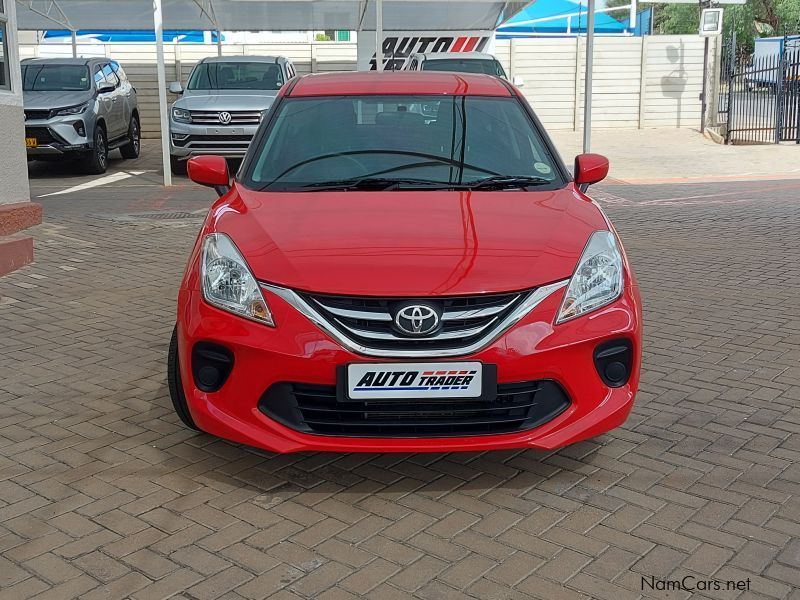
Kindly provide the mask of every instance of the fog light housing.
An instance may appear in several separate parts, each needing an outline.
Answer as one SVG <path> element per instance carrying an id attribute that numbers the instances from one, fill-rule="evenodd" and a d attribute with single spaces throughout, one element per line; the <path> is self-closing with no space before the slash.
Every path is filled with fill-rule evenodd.
<path id="1" fill-rule="evenodd" d="M 78 135 L 82 137 L 86 137 L 85 125 L 84 122 L 79 120 L 73 123 L 73 127 Z"/>
<path id="2" fill-rule="evenodd" d="M 594 353 L 594 360 L 597 371 L 600 377 L 607 386 L 615 388 L 625 385 L 629 380 L 632 368 L 633 358 L 633 349 L 632 342 L 628 339 L 617 339 L 604 342 L 596 347 Z"/>
<path id="3" fill-rule="evenodd" d="M 214 392 L 220 389 L 227 379 L 233 367 L 234 359 L 232 352 L 223 346 L 209 342 L 198 342 L 192 349 L 192 370 L 195 386 L 203 392 Z"/>

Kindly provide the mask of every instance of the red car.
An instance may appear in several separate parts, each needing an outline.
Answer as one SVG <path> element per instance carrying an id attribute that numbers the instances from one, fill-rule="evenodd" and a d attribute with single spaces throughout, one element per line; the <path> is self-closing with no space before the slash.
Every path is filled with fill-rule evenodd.
<path id="1" fill-rule="evenodd" d="M 288 81 L 260 126 L 238 174 L 231 180 L 224 159 L 213 155 L 194 158 L 187 165 L 192 181 L 215 187 L 221 196 L 211 208 L 194 247 L 179 292 L 177 322 L 168 358 L 171 397 L 178 415 L 188 427 L 270 451 L 476 451 L 525 447 L 552 449 L 595 436 L 622 424 L 631 410 L 639 380 L 641 345 L 641 306 L 638 288 L 615 230 L 601 210 L 583 191 L 606 176 L 609 162 L 598 154 L 577 156 L 573 180 L 528 104 L 512 84 L 488 75 L 427 72 L 370 72 L 305 76 Z"/>

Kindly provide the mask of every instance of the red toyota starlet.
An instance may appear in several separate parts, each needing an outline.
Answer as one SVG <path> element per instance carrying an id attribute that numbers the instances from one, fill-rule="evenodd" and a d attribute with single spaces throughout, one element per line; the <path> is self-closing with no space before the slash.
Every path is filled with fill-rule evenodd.
<path id="1" fill-rule="evenodd" d="M 264 120 L 237 175 L 231 180 L 224 158 L 201 156 L 188 162 L 192 180 L 216 188 L 221 196 L 210 210 L 191 255 L 179 292 L 177 321 L 168 358 L 170 392 L 177 414 L 188 427 L 277 453 L 310 450 L 387 452 L 468 451 L 527 447 L 553 449 L 598 435 L 622 424 L 630 412 L 639 381 L 642 321 L 639 291 L 616 232 L 598 205 L 583 192 L 607 175 L 609 161 L 598 155 L 578 155 L 572 179 L 528 103 L 510 83 L 487 75 L 423 72 L 306 75 L 286 82 Z"/>

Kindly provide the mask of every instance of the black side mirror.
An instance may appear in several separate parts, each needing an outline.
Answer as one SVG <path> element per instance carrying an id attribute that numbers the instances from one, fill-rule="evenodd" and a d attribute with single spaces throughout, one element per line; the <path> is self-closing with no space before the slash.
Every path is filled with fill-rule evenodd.
<path id="1" fill-rule="evenodd" d="M 97 90 L 99 94 L 109 93 L 114 91 L 116 89 L 114 85 L 109 83 L 103 83 L 98 86 Z"/>

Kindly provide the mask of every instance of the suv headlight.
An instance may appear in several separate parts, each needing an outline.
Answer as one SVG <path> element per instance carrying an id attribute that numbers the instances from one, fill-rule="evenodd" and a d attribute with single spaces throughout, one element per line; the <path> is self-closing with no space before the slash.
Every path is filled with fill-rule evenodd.
<path id="1" fill-rule="evenodd" d="M 172 110 L 172 116 L 174 121 L 184 123 L 191 123 L 191 115 L 189 111 L 181 108 L 173 107 Z"/>
<path id="2" fill-rule="evenodd" d="M 204 240 L 201 267 L 201 285 L 204 298 L 210 304 L 237 315 L 257 321 L 270 326 L 274 326 L 273 318 L 256 280 L 244 259 L 230 238 L 222 232 L 206 235 Z"/>
<path id="3" fill-rule="evenodd" d="M 54 116 L 67 116 L 81 114 L 86 110 L 88 106 L 88 102 L 85 102 L 79 105 L 78 105 L 57 110 Z"/>
<path id="4" fill-rule="evenodd" d="M 593 233 L 579 261 L 575 272 L 570 281 L 556 321 L 557 324 L 582 315 L 606 305 L 615 300 L 621 295 L 623 287 L 622 258 L 613 233 L 609 231 L 598 231 Z"/>

